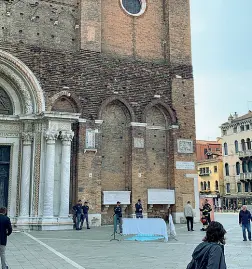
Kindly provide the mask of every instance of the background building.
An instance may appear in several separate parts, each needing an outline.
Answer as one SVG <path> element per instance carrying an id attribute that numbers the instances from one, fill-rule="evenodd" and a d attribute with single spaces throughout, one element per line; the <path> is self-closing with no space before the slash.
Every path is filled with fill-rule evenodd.
<path id="1" fill-rule="evenodd" d="M 111 0 L 74 0 L 40 1 L 28 0 L 26 1 L 0 1 L 0 8 L 0 112 L 0 175 L 1 181 L 0 194 L 1 204 L 6 205 L 13 222 L 19 226 L 42 229 L 64 229 L 70 226 L 68 215 L 72 206 L 80 199 L 89 201 L 91 225 L 111 223 L 115 199 L 121 200 L 126 214 L 134 214 L 134 205 L 138 199 L 142 199 L 145 213 L 163 216 L 171 204 L 175 220 L 179 222 L 183 214 L 183 207 L 189 199 L 194 205 L 194 192 L 197 188 L 197 176 L 195 182 L 195 125 L 193 79 L 191 55 L 190 24 L 190 11 L 189 0 L 146 1 L 142 0 L 119 1 Z M 158 195 L 170 191 L 171 197 Z"/>
<path id="2" fill-rule="evenodd" d="M 227 207 L 231 207 L 233 205 L 240 205 L 244 204 L 251 205 L 252 203 L 252 159 L 251 161 L 252 153 L 251 149 L 252 129 L 252 113 L 250 110 L 248 113 L 242 116 L 238 117 L 237 113 L 230 115 L 227 122 L 222 124 L 220 128 L 222 133 L 223 143 L 223 163 L 224 169 L 225 191 L 225 203 Z"/>
<path id="3" fill-rule="evenodd" d="M 223 170 L 222 153 L 222 149 L 221 138 L 216 141 L 209 141 L 197 140 L 196 148 L 197 156 L 198 178 L 200 197 L 204 198 L 213 199 L 213 204 L 217 207 L 222 207 L 222 203 L 224 192 L 224 183 Z"/>

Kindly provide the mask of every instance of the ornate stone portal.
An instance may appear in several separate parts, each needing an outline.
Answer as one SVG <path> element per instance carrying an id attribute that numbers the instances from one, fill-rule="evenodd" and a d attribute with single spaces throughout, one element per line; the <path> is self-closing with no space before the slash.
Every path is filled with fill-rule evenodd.
<path id="1" fill-rule="evenodd" d="M 0 194 L 8 198 L 8 214 L 14 224 L 23 229 L 38 229 L 47 230 L 72 228 L 72 219 L 69 218 L 69 200 L 71 144 L 74 134 L 71 128 L 72 123 L 77 122 L 81 114 L 58 112 L 45 112 L 45 103 L 42 89 L 32 72 L 21 62 L 11 55 L 0 50 L 0 147 L 6 146 L 10 148 L 10 163 L 8 172 L 9 178 L 2 183 L 4 184 Z M 59 187 L 55 188 L 56 181 Z M 60 195 L 55 195 L 56 191 Z"/>

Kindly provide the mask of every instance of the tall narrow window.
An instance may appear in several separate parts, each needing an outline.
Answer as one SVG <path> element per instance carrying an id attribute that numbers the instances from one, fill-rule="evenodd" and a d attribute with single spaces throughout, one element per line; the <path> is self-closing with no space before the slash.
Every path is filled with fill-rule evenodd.
<path id="1" fill-rule="evenodd" d="M 202 190 L 203 192 L 204 188 L 203 182 L 200 183 L 201 187 L 201 192 Z"/>
<path id="2" fill-rule="evenodd" d="M 219 189 L 219 185 L 217 179 L 215 182 L 215 190 L 218 191 Z"/>
<path id="3" fill-rule="evenodd" d="M 246 144 L 244 139 L 241 140 L 241 145 L 242 151 L 245 151 L 246 149 Z"/>
<path id="4" fill-rule="evenodd" d="M 208 181 L 208 190 L 210 190 L 210 181 Z"/>
<path id="5" fill-rule="evenodd" d="M 237 139 L 234 144 L 235 144 L 235 152 L 238 153 L 239 149 L 238 142 Z"/>
<path id="6" fill-rule="evenodd" d="M 224 144 L 224 155 L 228 155 L 228 147 L 226 141 Z"/>
<path id="7" fill-rule="evenodd" d="M 226 176 L 229 176 L 229 167 L 228 163 L 225 163 L 225 172 Z"/>
<path id="8" fill-rule="evenodd" d="M 242 187 L 241 183 L 237 183 L 237 192 L 242 192 Z"/>
<path id="9" fill-rule="evenodd" d="M 250 159 L 248 162 L 248 172 L 252 172 L 252 161 Z"/>
<path id="10" fill-rule="evenodd" d="M 230 183 L 227 183 L 226 186 L 226 193 L 230 193 Z"/>
<path id="11" fill-rule="evenodd" d="M 236 162 L 236 175 L 240 175 L 240 163 L 238 162 Z"/>
<path id="12" fill-rule="evenodd" d="M 246 161 L 243 161 L 242 163 L 242 167 L 243 173 L 247 173 L 247 165 Z"/>
<path id="13" fill-rule="evenodd" d="M 207 184 L 208 183 L 204 182 L 204 190 L 208 189 L 207 188 Z"/>
<path id="14" fill-rule="evenodd" d="M 251 142 L 250 138 L 247 138 L 246 143 L 247 141 L 247 149 L 250 150 L 251 148 Z"/>
<path id="15" fill-rule="evenodd" d="M 245 182 L 245 192 L 249 192 L 249 183 L 247 182 Z"/>

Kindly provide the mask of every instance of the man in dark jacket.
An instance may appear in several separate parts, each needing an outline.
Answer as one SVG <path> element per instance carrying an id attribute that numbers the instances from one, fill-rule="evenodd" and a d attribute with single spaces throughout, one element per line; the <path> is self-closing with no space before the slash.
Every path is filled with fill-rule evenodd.
<path id="1" fill-rule="evenodd" d="M 205 220 L 203 224 L 203 228 L 200 230 L 205 231 L 209 224 L 210 224 L 211 220 L 210 213 L 212 210 L 211 205 L 209 204 L 207 199 L 205 199 L 205 201 L 201 210 L 200 208 L 201 213 L 202 211 L 202 219 Z"/>
<path id="2" fill-rule="evenodd" d="M 114 208 L 114 212 L 117 218 L 117 226 L 119 223 L 119 229 L 121 234 L 122 232 L 122 209 L 119 201 L 118 201 L 116 206 Z"/>
<path id="3" fill-rule="evenodd" d="M 84 204 L 84 206 L 82 208 L 83 213 L 81 219 L 81 229 L 82 229 L 84 221 L 86 220 L 87 229 L 90 229 L 89 224 L 88 218 L 88 214 L 89 208 L 87 200 Z"/>
<path id="4" fill-rule="evenodd" d="M 143 218 L 143 208 L 141 203 L 141 199 L 138 199 L 138 201 L 135 205 L 135 209 L 137 210 L 135 210 L 136 218 Z"/>
<path id="5" fill-rule="evenodd" d="M 82 202 L 80 199 L 77 204 L 73 207 L 74 213 L 75 211 L 76 221 L 76 230 L 81 230 L 81 224 L 82 208 Z"/>
<path id="6" fill-rule="evenodd" d="M 10 220 L 6 215 L 7 210 L 6 209 L 5 207 L 1 207 L 0 210 L 0 254 L 2 266 L 3 269 L 8 269 L 8 266 L 6 265 L 5 252 L 7 241 L 7 236 L 9 236 L 12 232 L 12 228 Z"/>
<path id="7" fill-rule="evenodd" d="M 248 211 L 246 206 L 244 205 L 243 204 L 241 211 L 240 209 L 239 218 L 239 223 L 242 228 L 243 234 L 243 241 L 247 241 L 246 231 L 247 229 L 248 234 L 248 238 L 250 242 L 251 240 L 251 223 L 250 225 L 251 217 L 251 213 Z"/>

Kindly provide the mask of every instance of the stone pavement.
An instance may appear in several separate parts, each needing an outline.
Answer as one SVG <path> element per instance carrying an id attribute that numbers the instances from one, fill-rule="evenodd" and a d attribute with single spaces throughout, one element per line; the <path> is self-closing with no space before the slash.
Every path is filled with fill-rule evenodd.
<path id="1" fill-rule="evenodd" d="M 121 241 L 119 242 L 114 241 L 110 242 L 112 227 L 102 227 L 79 231 L 62 231 L 19 233 L 14 233 L 9 239 L 7 250 L 7 259 L 10 269 L 52 268 L 85 269 L 127 269 L 134 268 L 143 269 L 147 268 L 156 269 L 172 268 L 181 269 L 185 269 L 191 258 L 192 251 L 202 239 L 205 233 L 200 231 L 200 224 L 196 224 L 195 232 L 187 232 L 186 225 L 176 225 L 177 237 L 177 241 L 171 238 L 168 243 L 162 242 L 139 242 L 123 241 L 123 237 L 120 237 Z M 229 269 L 248 269 L 252 268 L 252 242 L 242 242 L 241 229 L 238 224 L 238 214 L 226 213 L 216 215 L 216 220 L 222 222 L 228 232 L 227 237 L 227 244 L 225 248 L 226 260 Z"/>

